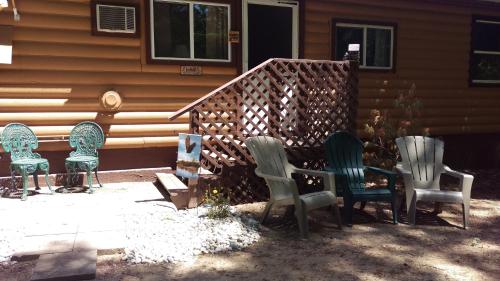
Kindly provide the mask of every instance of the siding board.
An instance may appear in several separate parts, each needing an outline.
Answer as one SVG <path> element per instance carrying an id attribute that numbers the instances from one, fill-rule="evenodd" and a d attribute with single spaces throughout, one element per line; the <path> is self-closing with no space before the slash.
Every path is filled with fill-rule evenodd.
<path id="1" fill-rule="evenodd" d="M 393 117 L 400 114 L 393 108 L 393 99 L 410 88 L 412 84 L 416 84 L 416 93 L 423 103 L 421 122 L 430 129 L 433 134 L 490 133 L 499 131 L 500 118 L 497 112 L 500 106 L 497 88 L 474 88 L 468 86 L 469 72 L 470 30 L 471 18 L 473 14 L 493 15 L 500 16 L 499 10 L 427 3 L 421 4 L 416 1 L 396 1 L 382 0 L 378 1 L 360 0 L 311 0 L 306 2 L 305 57 L 317 59 L 330 59 L 332 39 L 330 37 L 331 28 L 330 23 L 332 19 L 349 19 L 370 22 L 376 21 L 397 23 L 397 33 L 396 72 L 359 71 L 359 131 L 369 116 L 370 109 L 377 108 L 389 111 Z"/>
<path id="2" fill-rule="evenodd" d="M 202 76 L 180 76 L 180 65 L 148 65 L 146 59 L 145 25 L 141 24 L 142 38 L 127 38 L 100 36 L 92 36 L 91 29 L 90 0 L 22 0 L 17 4 L 22 16 L 21 22 L 14 22 L 10 8 L 0 13 L 0 25 L 13 25 L 13 65 L 0 65 L 0 127 L 12 122 L 22 122 L 32 127 L 42 140 L 39 150 L 68 150 L 67 140 L 62 140 L 76 123 L 87 120 L 95 121 L 102 125 L 108 137 L 104 149 L 155 147 L 165 147 L 177 145 L 175 136 L 179 133 L 188 131 L 187 115 L 173 122 L 168 119 L 173 112 L 231 79 L 238 73 L 236 67 L 204 66 Z M 119 112 L 106 112 L 99 104 L 100 95 L 111 88 L 121 94 L 123 102 Z M 141 22 L 145 20 L 141 13 Z"/>

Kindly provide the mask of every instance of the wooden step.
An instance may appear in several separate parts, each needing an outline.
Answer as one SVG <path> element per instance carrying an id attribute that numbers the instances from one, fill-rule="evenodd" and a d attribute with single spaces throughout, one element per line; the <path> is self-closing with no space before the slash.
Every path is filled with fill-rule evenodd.
<path id="1" fill-rule="evenodd" d="M 174 174 L 168 173 L 156 173 L 157 178 L 161 184 L 165 189 L 169 195 L 172 202 L 178 209 L 187 208 L 189 201 L 189 189 L 187 185 L 186 185 L 178 178 Z"/>

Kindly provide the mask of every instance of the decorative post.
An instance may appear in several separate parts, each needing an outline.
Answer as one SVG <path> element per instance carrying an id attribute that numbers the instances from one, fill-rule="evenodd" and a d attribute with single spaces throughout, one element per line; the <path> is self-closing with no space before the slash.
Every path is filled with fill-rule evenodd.
<path id="1" fill-rule="evenodd" d="M 349 120 L 352 120 L 352 124 L 350 124 L 349 130 L 356 136 L 356 122 L 357 118 L 358 98 L 358 70 L 360 62 L 360 44 L 348 44 L 348 50 L 344 56 L 343 60 L 349 60 L 350 71 L 345 82 L 346 91 L 347 95 L 350 99 L 354 99 L 354 101 L 350 101 L 346 104 L 350 109 L 348 112 L 350 116 Z"/>

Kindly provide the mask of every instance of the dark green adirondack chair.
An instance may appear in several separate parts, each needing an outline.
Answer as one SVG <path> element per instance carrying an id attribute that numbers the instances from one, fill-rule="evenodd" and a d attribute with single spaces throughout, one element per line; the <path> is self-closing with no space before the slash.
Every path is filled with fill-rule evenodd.
<path id="1" fill-rule="evenodd" d="M 31 151 L 38 147 L 38 141 L 36 136 L 32 130 L 23 124 L 17 123 L 11 123 L 4 127 L 1 138 L 2 146 L 5 152 L 10 153 L 11 159 L 10 170 L 12 178 L 12 189 L 15 190 L 15 174 L 16 172 L 22 176 L 23 184 L 23 192 L 21 198 L 23 201 L 27 199 L 28 191 L 28 176 L 33 173 L 33 176 L 36 188 L 39 189 L 37 171 L 40 170 L 45 173 L 45 181 L 51 192 L 53 195 L 53 191 L 48 179 L 49 169 L 49 163 L 47 159 L 41 158 L 40 154 Z"/>
<path id="2" fill-rule="evenodd" d="M 337 181 L 337 190 L 341 189 L 348 224 L 352 224 L 352 215 L 353 207 L 356 202 L 360 202 L 363 209 L 365 201 L 386 201 L 391 203 L 393 218 L 393 223 L 397 223 L 396 201 L 395 183 L 396 173 L 369 166 L 364 166 L 362 161 L 363 145 L 361 141 L 356 137 L 346 132 L 335 132 L 326 139 L 326 158 L 328 162 L 327 170 L 335 173 Z M 375 189 L 365 189 L 365 178 L 364 176 L 365 170 L 382 175 L 387 177 L 388 183 L 387 188 Z"/>
<path id="3" fill-rule="evenodd" d="M 94 171 L 99 186 L 102 187 L 98 177 L 98 171 L 99 161 L 97 149 L 101 148 L 104 143 L 104 134 L 102 128 L 96 123 L 87 121 L 78 124 L 71 130 L 69 141 L 71 147 L 77 150 L 70 152 L 70 157 L 66 158 L 65 163 L 67 174 L 66 189 L 72 184 L 73 180 L 77 175 L 77 170 L 82 170 L 86 171 L 87 181 L 89 188 L 88 192 L 93 194 L 92 171 Z"/>

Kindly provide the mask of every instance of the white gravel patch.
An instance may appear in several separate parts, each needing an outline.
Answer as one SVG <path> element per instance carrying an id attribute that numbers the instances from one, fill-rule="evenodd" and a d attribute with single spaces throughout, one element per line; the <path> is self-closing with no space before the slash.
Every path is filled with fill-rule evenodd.
<path id="1" fill-rule="evenodd" d="M 230 217 L 223 219 L 209 219 L 206 215 L 208 210 L 205 206 L 194 209 L 177 211 L 166 206 L 156 205 L 150 205 L 146 208 L 139 208 L 133 215 L 127 216 L 126 227 L 126 245 L 124 259 L 134 263 L 176 262 L 192 260 L 196 256 L 203 253 L 214 253 L 238 250 L 249 246 L 258 241 L 260 237 L 258 230 L 260 225 L 257 221 L 250 217 L 241 215 L 232 208 Z"/>

